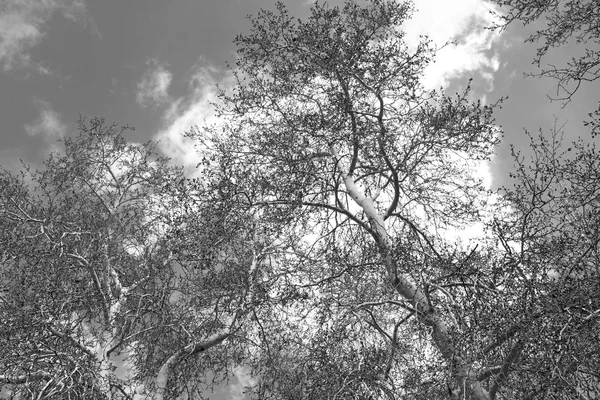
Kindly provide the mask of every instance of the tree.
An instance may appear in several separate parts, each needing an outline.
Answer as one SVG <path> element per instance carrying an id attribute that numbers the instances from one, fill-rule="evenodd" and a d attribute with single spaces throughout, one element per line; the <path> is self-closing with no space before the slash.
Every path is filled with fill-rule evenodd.
<path id="1" fill-rule="evenodd" d="M 541 43 L 533 62 L 539 67 L 543 59 L 552 48 L 576 44 L 581 45 L 582 51 L 563 66 L 550 65 L 544 68 L 536 75 L 554 78 L 558 80 L 556 100 L 562 100 L 568 102 L 584 82 L 591 82 L 600 78 L 600 51 L 598 47 L 600 43 L 600 10 L 595 0 L 556 0 L 541 2 L 535 2 L 520 0 L 494 0 L 507 13 L 499 15 L 503 23 L 495 27 L 504 29 L 510 24 L 520 20 L 523 24 L 539 23 L 543 26 L 525 40 L 529 43 Z M 585 123 L 592 127 L 592 132 L 595 136 L 600 133 L 600 104 L 598 109 L 590 114 L 591 120 Z"/>
<path id="2" fill-rule="evenodd" d="M 477 378 L 480 355 L 473 347 L 481 344 L 463 340 L 450 305 L 471 313 L 467 285 L 488 291 L 487 271 L 476 270 L 468 253 L 443 241 L 442 230 L 476 220 L 486 191 L 461 160 L 484 160 L 498 141 L 491 113 L 494 106 L 468 101 L 469 87 L 455 96 L 423 91 L 419 78 L 435 52 L 426 40 L 411 52 L 404 43 L 400 26 L 412 11 L 408 4 L 376 0 L 363 7 L 349 1 L 341 8 L 315 4 L 307 21 L 295 21 L 279 3 L 276 12 L 262 11 L 252 22 L 251 33 L 237 37 L 239 57 L 233 73 L 238 83 L 231 93 L 222 92 L 218 112 L 226 122 L 192 134 L 217 153 L 237 184 L 240 200 L 273 216 L 300 214 L 295 223 L 315 235 L 281 265 L 278 274 L 286 276 L 291 290 L 300 291 L 309 299 L 296 312 L 317 324 L 314 328 L 298 332 L 290 363 L 304 365 L 305 380 L 284 382 L 273 370 L 284 362 L 270 355 L 253 369 L 261 378 L 278 377 L 260 395 L 309 397 L 317 381 L 330 388 L 316 390 L 326 398 L 344 392 L 395 393 L 416 398 L 439 397 L 449 389 L 472 398 L 488 398 L 487 390 Z M 407 367 L 396 358 L 403 345 L 415 352 Z M 379 362 L 372 374 L 354 373 L 368 362 Z M 400 340 L 410 332 L 419 332 L 420 339 Z M 329 366 L 343 372 L 337 377 L 326 374 Z M 464 281 L 479 276 L 471 286 Z M 402 325 L 413 316 L 415 323 Z M 355 351 L 355 358 L 344 356 Z M 365 339 L 360 346 L 357 335 Z"/>
<path id="3" fill-rule="evenodd" d="M 244 365 L 257 380 L 248 395 L 262 399 L 408 399 L 593 398 L 597 395 L 599 298 L 597 187 L 598 156 L 593 148 L 577 143 L 561 157 L 558 141 L 533 140 L 535 152 L 530 165 L 516 151 L 515 189 L 501 191 L 499 204 L 490 204 L 487 191 L 471 171 L 491 154 L 499 133 L 491 118 L 494 106 L 472 101 L 469 86 L 455 95 L 422 89 L 419 77 L 436 52 L 426 40 L 410 50 L 399 27 L 411 14 L 410 4 L 384 0 L 372 0 L 362 7 L 350 0 L 341 8 L 316 3 L 306 21 L 292 19 L 282 4 L 251 19 L 252 30 L 236 39 L 239 49 L 233 91 L 222 91 L 217 109 L 221 121 L 187 133 L 198 140 L 201 156 L 197 179 L 189 180 L 155 152 L 153 144 L 128 144 L 119 129 L 96 118 L 80 125 L 81 135 L 65 141 L 65 154 L 53 153 L 42 172 L 24 171 L 20 177 L 3 172 L 0 193 L 1 352 L 0 381 L 17 398 L 201 398 L 204 390 L 227 380 L 232 365 Z M 462 243 L 460 230 L 472 222 L 485 222 L 490 208 L 488 236 L 475 243 Z"/>
<path id="4" fill-rule="evenodd" d="M 64 139 L 65 155 L 53 153 L 45 163 L 45 171 L 25 170 L 19 178 L 4 172 L 2 194 L 3 246 L 2 281 L 4 286 L 3 311 L 13 317 L 3 321 L 2 345 L 4 356 L 2 382 L 12 384 L 12 392 L 17 396 L 30 392 L 40 398 L 60 395 L 110 397 L 118 392 L 126 393 L 129 377 L 114 374 L 117 365 L 124 362 L 133 340 L 146 327 L 144 319 L 161 303 L 156 293 L 149 294 L 147 290 L 156 280 L 164 280 L 163 290 L 170 292 L 169 253 L 155 241 L 158 231 L 168 224 L 168 216 L 159 206 L 175 194 L 161 187 L 173 180 L 182 179 L 180 170 L 166 166 L 166 160 L 156 157 L 152 144 L 138 145 L 128 144 L 116 126 L 105 127 L 99 118 L 80 122 L 81 135 L 74 139 Z"/>
<path id="5" fill-rule="evenodd" d="M 512 207 L 511 216 L 505 216 L 495 223 L 496 234 L 504 249 L 504 260 L 518 273 L 515 278 L 523 293 L 520 316 L 524 323 L 509 332 L 531 336 L 519 354 L 519 368 L 512 382 L 507 382 L 516 398 L 595 398 L 600 391 L 600 377 L 597 373 L 599 365 L 598 318 L 600 314 L 598 291 L 600 280 L 598 252 L 599 237 L 598 222 L 598 155 L 594 145 L 579 140 L 566 148 L 562 145 L 561 127 L 555 127 L 549 139 L 540 132 L 538 137 L 531 136 L 532 158 L 528 161 L 515 150 L 516 171 L 513 176 L 515 183 L 514 189 L 505 189 L 505 195 Z"/>
<path id="6" fill-rule="evenodd" d="M 169 166 L 167 160 L 157 155 L 154 144 L 128 144 L 123 135 L 124 128 L 105 126 L 100 118 L 80 122 L 80 136 L 64 139 L 65 154 L 53 153 L 47 160 L 43 171 L 24 170 L 20 177 L 3 172 L 0 196 L 1 246 L 3 250 L 0 267 L 2 285 L 0 311 L 2 315 L 0 345 L 2 355 L 0 381 L 14 398 L 30 395 L 39 398 L 131 398 L 135 392 L 147 393 L 151 397 L 175 396 L 183 390 L 202 390 L 207 370 L 216 375 L 215 382 L 227 373 L 233 351 L 224 356 L 225 362 L 207 363 L 204 369 L 190 367 L 194 356 L 221 342 L 240 326 L 253 300 L 253 275 L 246 267 L 255 266 L 261 250 L 256 248 L 248 224 L 250 215 L 235 214 L 223 204 L 217 182 L 212 186 L 209 173 L 205 173 L 204 186 L 195 183 L 193 197 L 180 168 Z"/>
<path id="7" fill-rule="evenodd" d="M 552 278 L 561 249 L 567 250 L 567 242 L 556 241 L 556 235 L 570 236 L 575 225 L 556 225 L 566 204 L 578 204 L 579 198 L 539 200 L 540 189 L 530 183 L 544 175 L 548 181 L 556 157 L 536 155 L 534 166 L 516 175 L 520 190 L 506 191 L 489 225 L 492 234 L 477 247 L 466 248 L 443 232 L 483 218 L 485 191 L 468 168 L 489 155 L 498 138 L 491 115 L 494 106 L 469 101 L 469 87 L 455 96 L 422 90 L 418 78 L 435 53 L 425 41 L 412 51 L 404 45 L 400 24 L 411 13 L 408 4 L 373 0 L 364 8 L 348 1 L 342 9 L 315 4 L 307 21 L 294 21 L 280 3 L 276 12 L 263 11 L 253 20 L 251 33 L 237 37 L 239 56 L 234 73 L 238 83 L 231 92 L 222 91 L 217 111 L 225 122 L 191 133 L 215 156 L 236 186 L 240 201 L 275 220 L 284 218 L 309 234 L 281 264 L 274 265 L 269 273 L 289 292 L 299 296 L 278 339 L 265 337 L 262 357 L 248 362 L 261 383 L 254 390 L 258 398 L 435 398 L 445 397 L 483 399 L 547 396 L 568 398 L 598 389 L 595 327 L 598 307 L 592 288 L 598 281 L 597 269 L 570 287 Z M 568 252 L 563 263 L 580 263 L 579 255 L 591 256 L 593 245 L 577 242 L 589 250 Z M 586 327 L 580 318 L 564 315 L 567 310 L 586 308 Z M 577 359 L 577 352 L 590 348 L 586 362 Z M 571 165 L 571 172 L 576 175 L 583 165 Z M 296 318 L 314 325 L 309 328 L 298 324 Z M 591 157 L 580 149 L 581 158 Z M 577 286 L 576 296 L 567 295 Z"/>

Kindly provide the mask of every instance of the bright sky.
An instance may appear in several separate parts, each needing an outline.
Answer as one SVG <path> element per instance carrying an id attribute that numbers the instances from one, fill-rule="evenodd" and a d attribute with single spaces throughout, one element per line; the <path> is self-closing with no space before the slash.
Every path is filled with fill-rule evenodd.
<path id="1" fill-rule="evenodd" d="M 180 134 L 210 115 L 207 100 L 213 96 L 212 84 L 222 78 L 226 61 L 234 61 L 233 37 L 250 27 L 244 16 L 255 13 L 261 8 L 274 8 L 274 0 L 179 0 L 175 2 L 159 0 L 98 1 L 84 0 L 0 0 L 0 166 L 13 170 L 19 169 L 19 159 L 36 165 L 51 150 L 56 148 L 56 139 L 75 133 L 78 115 L 103 117 L 108 121 L 137 128 L 128 138 L 137 142 L 160 138 L 164 152 L 180 161 L 195 165 L 193 148 L 182 141 Z M 522 127 L 533 131 L 541 127 L 546 130 L 553 126 L 555 116 L 562 122 L 567 121 L 567 139 L 590 136 L 581 123 L 596 106 L 600 83 L 581 89 L 575 100 L 562 110 L 559 103 L 550 104 L 546 96 L 555 92 L 555 82 L 547 79 L 523 78 L 523 72 L 534 71 L 531 62 L 536 46 L 522 44 L 523 40 L 535 27 L 514 26 L 501 34 L 482 29 L 492 22 L 491 5 L 485 0 L 415 0 L 419 13 L 405 26 L 412 40 L 420 34 L 428 34 L 438 45 L 455 38 L 459 45 L 446 48 L 428 72 L 426 83 L 433 87 L 443 86 L 453 91 L 458 90 L 473 76 L 475 96 L 491 101 L 503 96 L 510 97 L 497 115 L 497 122 L 504 128 L 505 144 L 501 146 L 488 174 L 495 185 L 506 184 L 510 162 L 507 143 L 512 142 L 523 151 L 528 151 Z M 307 16 L 310 2 L 294 0 L 284 0 L 292 15 Z M 215 395 L 213 399 L 242 398 L 237 387 Z M 547 62 L 564 63 L 571 55 L 563 50 L 552 54 Z M 242 370 L 237 370 L 239 377 L 247 380 Z"/>

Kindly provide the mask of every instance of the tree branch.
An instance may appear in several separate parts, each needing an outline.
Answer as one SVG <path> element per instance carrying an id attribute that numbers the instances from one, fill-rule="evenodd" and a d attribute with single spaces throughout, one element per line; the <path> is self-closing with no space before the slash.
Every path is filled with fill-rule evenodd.
<path id="1" fill-rule="evenodd" d="M 491 400 L 494 400 L 497 392 L 501 386 L 508 377 L 509 371 L 514 361 L 519 357 L 522 347 L 522 342 L 518 341 L 513 347 L 506 358 L 499 373 L 490 390 L 489 395 Z"/>
<path id="2" fill-rule="evenodd" d="M 190 356 L 203 352 L 221 343 L 229 337 L 231 333 L 231 324 L 227 328 L 220 332 L 213 335 L 204 341 L 199 343 L 191 343 L 186 346 L 175 353 L 166 360 L 161 367 L 156 377 L 157 395 L 156 400 L 163 400 L 169 379 L 173 371 L 184 358 Z"/>
<path id="3" fill-rule="evenodd" d="M 24 384 L 30 381 L 48 380 L 52 379 L 52 375 L 46 372 L 42 371 L 38 371 L 33 373 L 25 375 L 12 376 L 6 375 L 0 375 L 0 383 L 9 384 Z"/>

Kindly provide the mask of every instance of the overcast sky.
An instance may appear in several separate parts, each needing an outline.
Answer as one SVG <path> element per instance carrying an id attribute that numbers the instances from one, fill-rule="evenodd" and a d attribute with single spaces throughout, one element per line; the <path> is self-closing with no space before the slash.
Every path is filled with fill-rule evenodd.
<path id="1" fill-rule="evenodd" d="M 36 165 L 51 150 L 56 148 L 57 138 L 76 133 L 76 123 L 80 115 L 104 117 L 107 121 L 134 126 L 136 130 L 127 137 L 134 141 L 162 139 L 162 148 L 168 155 L 191 165 L 196 164 L 192 148 L 181 140 L 181 133 L 211 114 L 206 102 L 213 94 L 213 83 L 223 78 L 225 62 L 235 60 L 233 41 L 235 34 L 246 32 L 249 26 L 244 16 L 255 13 L 261 8 L 274 8 L 274 0 L 102 0 L 0 0 L 0 165 L 13 170 L 18 168 L 20 159 Z M 522 42 L 535 27 L 513 26 L 501 34 L 482 29 L 492 23 L 491 5 L 483 0 L 415 0 L 419 12 L 405 27 L 413 42 L 419 34 L 428 34 L 439 44 L 456 37 L 459 44 L 445 49 L 424 80 L 428 86 L 458 90 L 473 76 L 476 97 L 492 101 L 504 96 L 510 97 L 497 115 L 497 123 L 503 127 L 505 139 L 490 169 L 490 177 L 496 185 L 505 183 L 510 162 L 506 143 L 516 143 L 522 151 L 527 149 L 522 129 L 537 130 L 539 126 L 546 131 L 553 126 L 555 117 L 562 123 L 567 122 L 566 133 L 569 140 L 581 136 L 588 139 L 590 134 L 581 124 L 587 114 L 597 107 L 599 84 L 589 85 L 579 91 L 574 101 L 562 109 L 560 103 L 550 103 L 546 96 L 554 93 L 557 83 L 549 79 L 523 78 L 523 73 L 537 71 L 531 63 L 536 47 Z M 301 17 L 308 14 L 309 2 L 284 0 L 291 14 Z M 553 52 L 546 62 L 561 64 L 571 56 L 570 49 Z M 213 398 L 241 398 L 238 387 L 230 386 Z"/>

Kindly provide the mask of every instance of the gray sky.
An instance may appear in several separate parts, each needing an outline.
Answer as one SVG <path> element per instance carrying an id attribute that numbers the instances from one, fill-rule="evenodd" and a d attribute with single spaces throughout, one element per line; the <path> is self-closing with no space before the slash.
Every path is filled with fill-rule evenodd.
<path id="1" fill-rule="evenodd" d="M 0 4 L 0 148 L 1 164 L 13 163 L 21 157 L 28 162 L 37 162 L 57 137 L 74 132 L 79 115 L 104 117 L 108 121 L 137 127 L 132 139 L 141 141 L 153 138 L 164 125 L 163 115 L 170 102 L 189 96 L 189 81 L 199 66 L 224 67 L 225 60 L 233 60 L 233 37 L 249 28 L 245 16 L 264 7 L 272 7 L 274 2 L 269 0 L 224 0 L 214 1 L 180 0 L 173 2 L 154 0 L 103 1 L 69 0 L 3 0 Z M 153 69 L 162 68 L 169 73 L 168 97 L 139 97 L 140 83 Z M 306 7 L 289 1 L 292 12 L 299 14 L 307 11 Z M 37 125 L 41 128 L 36 130 L 26 129 Z"/>
<path id="2" fill-rule="evenodd" d="M 127 137 L 135 142 L 161 138 L 163 151 L 178 160 L 195 165 L 195 155 L 191 147 L 181 139 L 180 134 L 211 116 L 207 101 L 213 97 L 213 83 L 222 79 L 226 60 L 234 61 L 233 39 L 236 34 L 246 32 L 249 26 L 244 16 L 255 13 L 261 8 L 274 8 L 274 0 L 118 0 L 0 0 L 0 165 L 13 170 L 19 169 L 19 159 L 36 165 L 54 147 L 58 138 L 75 133 L 79 115 L 104 117 L 109 122 L 134 126 L 136 130 Z M 574 100 L 563 109 L 560 103 L 550 103 L 546 96 L 555 92 L 556 82 L 548 79 L 523 78 L 523 73 L 537 71 L 531 63 L 536 47 L 522 42 L 535 27 L 514 26 L 502 33 L 492 33 L 482 28 L 491 23 L 490 6 L 485 0 L 415 0 L 419 13 L 405 26 L 411 42 L 419 34 L 428 34 L 438 43 L 457 37 L 459 44 L 445 49 L 425 79 L 429 86 L 460 90 L 470 77 L 474 78 L 475 96 L 491 101 L 503 96 L 510 97 L 497 114 L 497 123 L 503 127 L 505 139 L 488 171 L 495 185 L 506 184 L 510 161 L 507 143 L 515 143 L 521 151 L 528 152 L 522 128 L 548 131 L 554 124 L 555 116 L 562 125 L 566 121 L 566 137 L 569 142 L 579 136 L 589 139 L 589 133 L 581 123 L 597 106 L 600 83 L 591 84 L 581 89 Z M 308 13 L 309 2 L 285 0 L 291 14 L 301 17 Z M 571 57 L 573 48 L 552 52 L 546 62 L 562 64 Z M 235 384 L 214 395 L 213 399 L 242 398 Z M 245 380 L 243 371 L 239 368 L 237 375 Z"/>

